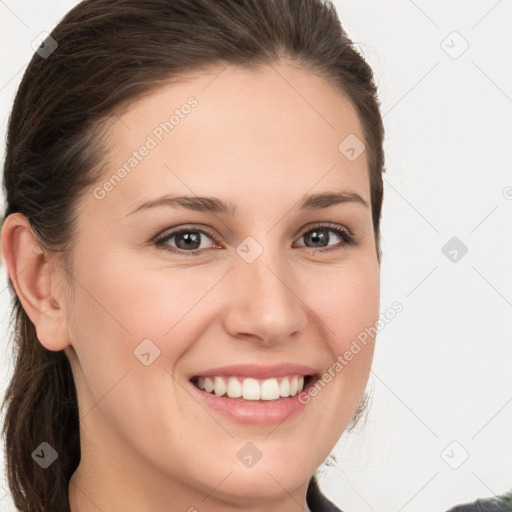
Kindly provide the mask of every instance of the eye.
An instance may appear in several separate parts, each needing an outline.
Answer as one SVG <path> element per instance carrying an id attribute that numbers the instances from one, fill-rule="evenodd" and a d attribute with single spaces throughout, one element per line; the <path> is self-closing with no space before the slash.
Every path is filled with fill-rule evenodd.
<path id="1" fill-rule="evenodd" d="M 344 247 L 355 243 L 355 238 L 347 229 L 337 225 L 328 223 L 329 224 L 320 224 L 305 232 L 305 233 L 300 237 L 310 241 L 310 243 L 317 244 L 313 249 L 317 252 L 322 252 L 340 249 Z M 337 238 L 342 240 L 342 244 L 337 246 L 327 245 L 331 240 L 330 232 L 335 234 Z"/>
<path id="2" fill-rule="evenodd" d="M 173 231 L 158 239 L 154 242 L 156 246 L 175 253 L 191 255 L 197 255 L 201 253 L 197 251 L 206 248 L 200 243 L 202 242 L 201 238 L 206 237 L 218 243 L 214 236 L 203 229 L 183 228 L 182 229 Z M 176 247 L 167 242 L 175 238 Z M 191 252 L 192 249 L 196 252 Z"/>
<path id="3" fill-rule="evenodd" d="M 168 251 L 180 254 L 195 256 L 201 254 L 203 250 L 207 248 L 203 244 L 202 238 L 208 238 L 217 244 L 220 244 L 213 234 L 206 230 L 202 229 L 184 227 L 178 230 L 172 231 L 161 237 L 156 239 L 153 243 L 158 247 Z M 333 224 L 320 224 L 305 232 L 300 238 L 304 238 L 314 245 L 312 248 L 315 252 L 322 252 L 340 249 L 352 244 L 356 244 L 356 239 L 346 228 Z M 341 245 L 334 246 L 328 245 L 331 240 L 329 233 L 334 233 L 336 238 L 342 241 Z M 173 240 L 176 245 L 169 243 Z"/>

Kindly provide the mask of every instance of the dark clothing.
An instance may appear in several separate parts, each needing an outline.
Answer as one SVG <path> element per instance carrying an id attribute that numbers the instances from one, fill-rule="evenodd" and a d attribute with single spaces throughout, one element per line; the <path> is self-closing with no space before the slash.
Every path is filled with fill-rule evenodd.
<path id="1" fill-rule="evenodd" d="M 446 512 L 512 512 L 512 490 L 510 493 L 486 499 L 479 499 L 473 502 L 457 505 Z M 315 474 L 311 479 L 307 491 L 306 500 L 311 512 L 343 512 L 321 493 Z"/>
<path id="2" fill-rule="evenodd" d="M 446 512 L 512 512 L 512 492 L 508 494 L 485 499 L 479 499 L 473 502 L 455 506 Z"/>
<path id="3" fill-rule="evenodd" d="M 343 512 L 323 495 L 318 485 L 318 482 L 314 474 L 309 483 L 306 496 L 306 500 L 311 512 Z"/>

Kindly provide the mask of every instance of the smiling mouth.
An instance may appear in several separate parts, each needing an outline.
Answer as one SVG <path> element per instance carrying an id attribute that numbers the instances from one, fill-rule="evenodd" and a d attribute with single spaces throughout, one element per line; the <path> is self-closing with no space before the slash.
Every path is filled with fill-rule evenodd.
<path id="1" fill-rule="evenodd" d="M 311 384 L 318 377 L 315 375 L 301 375 L 294 374 L 286 376 L 263 379 L 257 379 L 252 377 L 222 376 L 213 376 L 209 377 L 195 376 L 190 379 L 190 382 L 199 389 L 205 392 L 221 397 L 231 398 L 240 401 L 274 401 L 286 398 L 294 397 Z"/>

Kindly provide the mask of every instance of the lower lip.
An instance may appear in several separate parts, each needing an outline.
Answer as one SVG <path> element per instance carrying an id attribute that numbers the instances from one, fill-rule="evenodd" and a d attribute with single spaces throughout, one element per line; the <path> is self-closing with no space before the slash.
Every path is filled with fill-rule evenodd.
<path id="1" fill-rule="evenodd" d="M 299 402 L 299 397 L 309 389 L 314 383 L 315 379 L 309 379 L 308 385 L 299 393 L 292 397 L 281 398 L 276 400 L 241 401 L 230 398 L 226 396 L 218 396 L 200 389 L 196 387 L 193 383 L 189 381 L 190 385 L 193 389 L 194 396 L 197 396 L 210 409 L 218 412 L 235 422 L 247 424 L 258 424 L 263 425 L 281 423 L 286 420 L 290 419 L 302 412 L 307 404 Z"/>

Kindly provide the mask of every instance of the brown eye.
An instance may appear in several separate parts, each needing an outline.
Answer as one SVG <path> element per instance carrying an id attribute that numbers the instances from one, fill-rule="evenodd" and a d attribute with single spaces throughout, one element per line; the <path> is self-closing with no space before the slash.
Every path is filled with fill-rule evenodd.
<path id="1" fill-rule="evenodd" d="M 154 243 L 157 247 L 174 253 L 188 255 L 199 255 L 209 247 L 202 245 L 207 238 L 219 245 L 214 235 L 202 229 L 195 229 L 191 227 L 172 231 L 157 239 Z M 345 228 L 331 224 L 322 224 L 314 227 L 303 234 L 302 237 L 306 242 L 305 246 L 317 252 L 329 251 L 343 248 L 351 244 L 355 244 L 355 237 Z M 341 244 L 335 245 L 329 244 L 333 240 L 342 240 Z"/>
<path id="2" fill-rule="evenodd" d="M 307 246 L 318 251 L 325 251 L 334 250 L 351 244 L 355 241 L 348 231 L 337 226 L 329 225 L 319 225 L 304 233 L 301 238 L 305 239 L 306 243 L 311 244 L 313 246 L 307 245 Z M 337 246 L 329 245 L 329 243 L 333 237 L 328 233 L 334 233 L 335 235 L 334 239 L 341 239 L 343 243 Z"/>
<path id="3" fill-rule="evenodd" d="M 203 230 L 188 228 L 173 231 L 155 241 L 155 245 L 169 251 L 183 254 L 198 255 L 205 247 L 200 247 L 205 237 L 217 242 L 212 236 Z M 171 245 L 168 241 L 175 240 L 175 245 Z"/>

